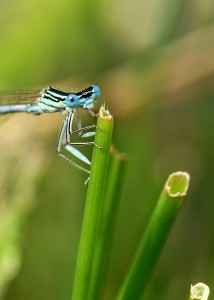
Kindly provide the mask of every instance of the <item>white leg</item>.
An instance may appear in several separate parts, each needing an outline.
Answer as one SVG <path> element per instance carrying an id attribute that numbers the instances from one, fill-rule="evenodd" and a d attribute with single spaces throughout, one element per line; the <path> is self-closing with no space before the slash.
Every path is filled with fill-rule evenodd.
<path id="1" fill-rule="evenodd" d="M 90 170 L 87 169 L 79 165 L 61 152 L 61 148 L 63 145 L 65 149 L 72 155 L 84 163 L 90 166 L 92 164 L 91 163 L 87 157 L 74 147 L 77 146 L 83 146 L 94 145 L 100 149 L 104 149 L 102 147 L 94 143 L 94 141 L 90 142 L 71 142 L 70 139 L 71 135 L 75 134 L 76 133 L 80 135 L 82 137 L 89 137 L 95 135 L 95 132 L 87 132 L 83 134 L 82 132 L 85 131 L 98 127 L 95 125 L 91 125 L 81 128 L 81 120 L 79 116 L 77 116 L 77 130 L 73 130 L 73 128 L 74 112 L 71 112 L 65 119 L 62 124 L 59 134 L 56 147 L 56 150 L 59 156 L 60 156 L 77 168 L 85 172 L 90 174 Z"/>
<path id="2" fill-rule="evenodd" d="M 65 135 L 67 135 L 67 130 L 69 118 L 69 115 L 63 122 L 63 123 L 60 130 L 57 142 L 56 149 L 57 152 L 59 156 L 60 156 L 63 158 L 75 167 L 89 174 L 90 174 L 90 170 L 87 169 L 79 165 L 66 156 L 62 153 L 61 152 L 61 147 L 64 146 L 66 150 L 68 150 L 71 154 L 75 156 L 79 159 L 86 163 L 87 159 L 82 153 L 80 156 L 80 152 L 78 150 L 75 152 L 70 149 L 66 149 L 67 146 L 69 146 L 67 139 L 66 140 L 66 145 L 64 145 L 63 140 L 65 139 Z"/>
<path id="3" fill-rule="evenodd" d="M 77 125 L 77 130 L 71 131 L 69 131 L 70 136 L 71 135 L 77 133 L 83 137 L 90 137 L 95 135 L 95 132 L 88 132 L 83 134 L 82 132 L 88 130 L 93 129 L 91 128 L 96 128 L 98 127 L 94 124 L 81 128 L 78 127 L 82 124 L 81 123 L 80 120 Z M 103 148 L 93 142 L 84 142 L 76 143 L 70 142 L 70 137 L 68 140 L 66 137 L 66 141 L 67 140 L 69 145 L 78 146 L 90 145 L 94 145 L 101 149 Z M 72 126 L 68 126 L 69 130 L 73 129 L 72 128 Z M 71 119 L 70 117 L 69 119 Z M 100 130 L 102 130 L 101 128 Z"/>

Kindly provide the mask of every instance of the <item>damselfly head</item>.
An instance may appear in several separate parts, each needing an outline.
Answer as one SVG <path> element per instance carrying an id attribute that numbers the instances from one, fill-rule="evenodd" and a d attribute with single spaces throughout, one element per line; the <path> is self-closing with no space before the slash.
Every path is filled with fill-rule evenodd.
<path id="1" fill-rule="evenodd" d="M 86 109 L 89 109 L 93 107 L 93 101 L 97 99 L 100 95 L 100 88 L 96 85 L 91 85 L 91 86 L 80 92 L 68 94 L 66 98 L 65 97 L 65 102 L 68 107 L 73 108 L 82 107 Z"/>

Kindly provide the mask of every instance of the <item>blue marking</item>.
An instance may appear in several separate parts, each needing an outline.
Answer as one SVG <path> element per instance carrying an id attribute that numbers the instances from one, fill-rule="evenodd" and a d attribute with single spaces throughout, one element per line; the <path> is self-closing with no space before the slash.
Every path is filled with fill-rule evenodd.
<path id="1" fill-rule="evenodd" d="M 96 85 L 92 85 L 93 89 L 93 91 L 95 95 L 94 99 L 96 99 L 100 97 L 101 91 L 100 93 L 100 88 Z"/>

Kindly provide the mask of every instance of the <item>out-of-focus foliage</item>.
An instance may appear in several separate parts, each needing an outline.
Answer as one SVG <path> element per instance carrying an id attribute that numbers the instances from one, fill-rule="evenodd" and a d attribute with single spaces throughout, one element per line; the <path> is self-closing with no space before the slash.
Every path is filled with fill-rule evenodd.
<path id="1" fill-rule="evenodd" d="M 109 273 L 102 299 L 113 299 L 119 287 L 162 186 L 169 173 L 180 170 L 189 172 L 191 176 L 191 185 L 189 197 L 179 217 L 143 299 L 155 299 L 158 290 L 158 299 L 187 299 L 190 283 L 204 281 L 213 289 L 213 225 L 213 197 L 214 159 L 213 127 L 214 95 L 213 89 L 214 71 L 214 2 L 207 0 L 186 1 L 182 0 L 122 1 L 51 0 L 45 1 L 10 0 L 0 2 L 0 34 L 1 38 L 0 57 L 0 90 L 43 88 L 49 84 L 75 90 L 97 82 L 103 91 L 98 105 L 104 101 L 115 118 L 114 142 L 119 150 L 129 154 L 129 163 L 118 221 Z M 23 115 L 15 116 L 0 126 L 0 296 L 6 300 L 38 300 L 70 299 L 74 269 L 86 190 L 83 185 L 86 176 L 68 165 L 56 155 L 54 148 L 62 117 L 57 114 L 34 117 Z"/>

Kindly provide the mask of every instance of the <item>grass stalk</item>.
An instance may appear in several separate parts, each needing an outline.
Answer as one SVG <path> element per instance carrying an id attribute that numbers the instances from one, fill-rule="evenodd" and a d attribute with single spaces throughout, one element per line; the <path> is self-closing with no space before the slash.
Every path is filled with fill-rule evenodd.
<path id="1" fill-rule="evenodd" d="M 91 281 L 90 290 L 88 299 L 93 300 L 100 299 L 101 282 L 102 284 L 106 276 L 104 276 L 107 272 L 107 267 L 111 249 L 114 232 L 116 218 L 120 201 L 120 197 L 125 173 L 126 164 L 127 160 L 125 155 L 118 152 L 112 147 L 110 157 L 107 178 L 107 183 L 104 197 L 103 206 L 101 210 L 101 215 L 98 233 L 96 242 L 95 251 Z"/>
<path id="2" fill-rule="evenodd" d="M 88 188 L 84 213 L 78 252 L 74 282 L 72 296 L 72 300 L 86 300 L 88 296 L 94 251 L 95 241 L 96 239 L 100 210 L 102 203 L 105 187 L 110 148 L 113 126 L 113 118 L 108 111 L 102 106 L 99 113 L 97 123 L 97 128 L 95 138 L 95 143 L 103 148 L 102 150 L 95 146 L 93 151 L 91 169 L 90 180 Z"/>
<path id="3" fill-rule="evenodd" d="M 133 263 L 116 299 L 121 300 L 140 299 L 143 292 L 161 252 L 167 238 L 187 192 L 190 178 L 188 174 L 184 172 L 178 172 L 171 174 L 166 182 L 157 204 L 141 241 Z"/>

